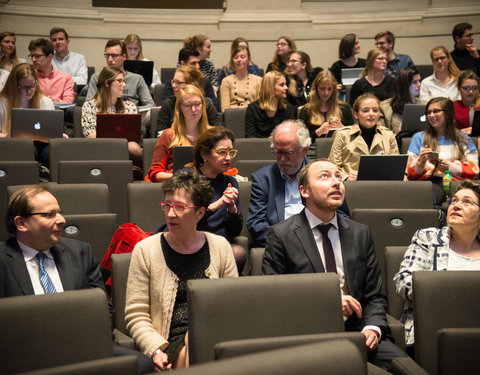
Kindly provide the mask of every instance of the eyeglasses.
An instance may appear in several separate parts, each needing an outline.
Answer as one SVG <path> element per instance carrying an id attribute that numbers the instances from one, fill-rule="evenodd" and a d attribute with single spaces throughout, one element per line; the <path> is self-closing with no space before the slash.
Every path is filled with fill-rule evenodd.
<path id="1" fill-rule="evenodd" d="M 51 220 L 57 217 L 57 215 L 61 215 L 62 213 L 62 211 L 58 210 L 54 210 L 56 211 L 47 212 L 31 213 L 27 215 L 27 217 L 36 215 L 40 215 L 40 216 L 49 220 Z"/>
<path id="2" fill-rule="evenodd" d="M 222 158 L 226 158 L 228 154 L 232 159 L 234 159 L 238 151 L 237 149 L 220 149 L 218 150 L 211 150 L 216 153 L 217 153 L 218 156 Z"/>
<path id="3" fill-rule="evenodd" d="M 289 44 L 285 42 L 280 42 L 276 44 L 277 47 L 286 46 Z"/>
<path id="4" fill-rule="evenodd" d="M 426 115 L 429 116 L 434 115 L 438 115 L 440 113 L 444 111 L 440 109 L 432 109 L 434 110 L 430 110 L 426 111 Z"/>
<path id="5" fill-rule="evenodd" d="M 290 63 L 296 63 L 297 62 L 302 63 L 302 61 L 301 60 L 291 59 L 287 62 Z"/>
<path id="6" fill-rule="evenodd" d="M 159 203 L 160 207 L 164 213 L 168 213 L 172 207 L 177 216 L 178 215 L 182 215 L 186 209 L 195 208 L 199 208 L 199 206 L 186 206 L 185 204 L 177 203 L 171 204 L 167 202 L 163 201 Z"/>
<path id="7" fill-rule="evenodd" d="M 182 104 L 182 106 L 184 109 L 188 109 L 190 110 L 194 108 L 202 108 L 202 102 L 198 102 L 194 103 L 186 103 Z"/>
<path id="8" fill-rule="evenodd" d="M 465 86 L 460 88 L 464 89 L 462 90 L 469 91 L 476 91 L 478 90 L 478 86 Z"/>
<path id="9" fill-rule="evenodd" d="M 125 79 L 123 79 L 117 78 L 119 79 L 115 79 L 112 81 L 118 82 L 120 84 L 124 84 L 126 82 Z"/>
<path id="10" fill-rule="evenodd" d="M 272 155 L 273 153 L 276 157 L 280 157 L 285 156 L 286 158 L 290 158 L 294 156 L 298 153 L 298 150 L 294 151 L 282 151 L 274 149 L 271 149 Z"/>
<path id="11" fill-rule="evenodd" d="M 42 57 L 43 56 L 47 56 L 44 54 L 29 54 L 28 57 L 33 60 L 34 59 L 38 59 Z"/>
<path id="12" fill-rule="evenodd" d="M 18 88 L 22 91 L 26 91 L 35 90 L 38 84 L 39 83 L 35 83 L 35 85 L 22 86 L 18 86 Z"/>
<path id="13" fill-rule="evenodd" d="M 460 204 L 461 206 L 469 208 L 474 206 L 475 205 L 479 207 L 480 207 L 480 204 L 477 203 L 469 199 L 459 199 L 455 197 L 447 199 L 447 204 L 450 205 L 455 204 Z"/>
<path id="14" fill-rule="evenodd" d="M 121 54 L 109 53 L 105 53 L 104 56 L 107 59 L 111 58 L 115 59 L 123 55 Z"/>
<path id="15" fill-rule="evenodd" d="M 171 85 L 181 86 L 185 84 L 187 83 L 185 82 L 175 80 L 171 80 Z"/>

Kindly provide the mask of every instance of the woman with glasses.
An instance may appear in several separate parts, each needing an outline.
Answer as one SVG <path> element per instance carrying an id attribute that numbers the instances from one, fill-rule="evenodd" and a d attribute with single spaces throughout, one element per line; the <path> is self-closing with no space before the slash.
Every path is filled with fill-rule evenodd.
<path id="1" fill-rule="evenodd" d="M 405 339 L 407 346 L 407 352 L 413 353 L 414 335 L 412 274 L 416 271 L 471 270 L 480 270 L 480 241 L 479 237 L 480 221 L 480 186 L 472 181 L 462 181 L 449 203 L 447 214 L 447 226 L 440 228 L 430 228 L 418 230 L 414 235 L 398 271 L 394 278 L 397 294 L 406 301 L 402 316 L 400 320 L 405 326 Z"/>
<path id="2" fill-rule="evenodd" d="M 289 78 L 287 98 L 287 101 L 296 108 L 304 106 L 308 101 L 313 80 L 323 69 L 320 67 L 312 68 L 309 55 L 302 51 L 295 51 L 290 56 L 288 62 Z"/>
<path id="3" fill-rule="evenodd" d="M 283 73 L 287 71 L 289 58 L 291 53 L 295 52 L 297 50 L 295 42 L 293 39 L 286 36 L 281 36 L 277 41 L 276 46 L 276 50 L 272 62 L 269 63 L 266 70 L 267 73 L 273 70 Z"/>
<path id="4" fill-rule="evenodd" d="M 96 138 L 96 127 L 97 113 L 138 113 L 137 105 L 130 101 L 124 101 L 125 83 L 123 71 L 117 68 L 111 67 L 104 67 L 98 77 L 97 90 L 94 97 L 83 104 L 81 122 L 82 126 L 83 136 L 87 138 Z M 129 154 L 134 166 L 134 170 L 141 170 L 143 152 L 139 144 L 130 140 L 128 143 Z"/>
<path id="5" fill-rule="evenodd" d="M 436 201 L 440 203 L 443 197 L 442 180 L 446 170 L 450 171 L 454 180 L 473 179 L 479 171 L 478 160 L 478 152 L 476 147 L 469 136 L 455 128 L 455 116 L 453 102 L 447 98 L 432 98 L 426 105 L 426 112 L 428 123 L 426 130 L 415 134 L 412 139 L 408 152 L 409 160 L 407 167 L 407 175 L 409 180 L 432 180 Z"/>
<path id="6" fill-rule="evenodd" d="M 433 74 L 423 79 L 421 83 L 420 96 L 421 99 L 427 101 L 436 97 L 446 97 L 452 100 L 457 100 L 461 98 L 457 88 L 457 79 L 460 74 L 460 72 L 449 52 L 444 46 L 437 46 L 431 50 L 430 54 L 434 70 Z"/>
<path id="7" fill-rule="evenodd" d="M 296 119 L 296 112 L 294 107 L 286 101 L 288 88 L 286 82 L 285 76 L 281 73 L 277 71 L 272 71 L 265 74 L 262 81 L 259 95 L 259 99 L 249 104 L 246 111 L 245 124 L 245 136 L 248 138 L 268 138 L 275 126 L 288 119 Z"/>
<path id="8" fill-rule="evenodd" d="M 358 123 L 352 126 L 345 127 L 337 131 L 328 159 L 337 165 L 343 180 L 353 181 L 357 179 L 359 166 L 361 155 L 379 155 L 398 154 L 399 152 L 395 136 L 391 130 L 379 125 L 378 122 L 380 115 L 379 99 L 371 93 L 366 93 L 358 97 L 353 106 L 353 113 Z"/>
<path id="9" fill-rule="evenodd" d="M 342 69 L 358 68 L 362 68 L 366 66 L 366 60 L 362 58 L 358 58 L 357 56 L 360 52 L 360 43 L 358 38 L 356 34 L 351 33 L 345 35 L 341 40 L 339 46 L 339 60 L 333 63 L 330 69 L 334 76 L 337 82 L 342 86 Z"/>
<path id="10" fill-rule="evenodd" d="M 176 146 L 195 146 L 198 137 L 201 133 L 209 128 L 208 119 L 206 112 L 206 102 L 201 89 L 194 85 L 189 84 L 180 88 L 175 105 L 175 113 L 172 127 L 163 131 L 156 144 L 151 166 L 148 172 L 148 179 L 152 182 L 161 182 L 173 176 L 173 148 Z"/>
<path id="11" fill-rule="evenodd" d="M 157 372 L 188 365 L 187 355 L 188 351 L 188 325 L 186 285 L 188 280 L 197 279 L 212 279 L 238 276 L 230 244 L 225 238 L 208 232 L 198 231 L 197 226 L 204 216 L 213 198 L 212 189 L 207 179 L 199 174 L 185 171 L 180 171 L 163 183 L 164 200 L 160 205 L 165 214 L 168 232 L 155 234 L 137 243 L 132 253 L 127 285 L 125 317 L 126 325 L 138 348 L 146 355 L 153 359 Z"/>
<path id="12" fill-rule="evenodd" d="M 229 75 L 223 79 L 220 89 L 221 106 L 222 112 L 229 108 L 247 107 L 252 102 L 258 99 L 262 78 L 257 75 L 249 73 L 249 62 L 251 59 L 249 49 L 243 46 L 239 46 L 232 50 L 229 64 L 229 68 L 233 71 L 233 74 Z"/>
<path id="13" fill-rule="evenodd" d="M 312 84 L 312 89 L 308 103 L 302 108 L 299 115 L 299 119 L 305 123 L 309 131 L 313 144 L 317 137 L 330 137 L 334 135 L 334 131 L 343 128 L 344 125 L 353 125 L 354 121 L 352 109 L 348 104 L 338 99 L 337 92 L 337 82 L 333 74 L 328 69 L 319 73 L 314 80 Z"/>
<path id="14" fill-rule="evenodd" d="M 473 119 L 475 111 L 480 110 L 480 96 L 479 92 L 480 80 L 478 76 L 472 71 L 468 70 L 460 74 L 458 78 L 457 85 L 461 98 L 462 99 L 454 101 L 455 117 L 455 124 L 457 128 L 467 134 L 471 134 Z"/>
<path id="15" fill-rule="evenodd" d="M 156 137 L 160 136 L 161 132 L 166 129 L 171 127 L 174 119 L 175 110 L 175 106 L 179 90 L 185 85 L 189 84 L 197 86 L 203 93 L 203 85 L 204 75 L 198 70 L 186 65 L 184 65 L 177 69 L 171 82 L 172 85 L 173 95 L 168 98 L 163 102 L 158 114 L 156 131 L 155 136 Z M 223 125 L 223 121 L 222 114 L 218 112 L 210 100 L 206 100 L 206 110 L 208 119 L 208 123 L 214 126 L 218 126 Z"/>
<path id="16" fill-rule="evenodd" d="M 20 63 L 24 63 L 27 61 L 22 58 L 17 58 L 16 53 L 16 48 L 15 46 L 16 42 L 16 38 L 14 33 L 6 31 L 0 33 L 0 69 L 4 70 L 10 73 L 14 66 Z"/>
<path id="17" fill-rule="evenodd" d="M 143 57 L 143 53 L 142 42 L 140 38 L 137 34 L 128 34 L 124 41 L 126 47 L 127 55 L 127 60 L 132 60 L 151 61 Z M 161 82 L 160 78 L 156 69 L 153 67 L 152 78 L 152 82 L 150 86 L 152 92 L 156 84 L 160 84 Z"/>
<path id="18" fill-rule="evenodd" d="M 381 101 L 385 100 L 392 97 L 392 92 L 393 78 L 385 75 L 385 71 L 388 61 L 386 52 L 379 48 L 375 48 L 370 50 L 367 56 L 366 62 L 366 66 L 361 74 L 361 78 L 359 79 L 353 84 L 350 95 L 350 104 L 351 106 L 360 95 L 368 92 L 373 94 Z"/>

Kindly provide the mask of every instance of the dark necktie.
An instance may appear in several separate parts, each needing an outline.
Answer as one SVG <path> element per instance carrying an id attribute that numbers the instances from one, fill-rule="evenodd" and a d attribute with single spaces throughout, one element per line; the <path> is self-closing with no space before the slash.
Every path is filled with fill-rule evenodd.
<path id="1" fill-rule="evenodd" d="M 337 272 L 336 268 L 336 264 L 333 249 L 332 244 L 328 236 L 328 232 L 332 225 L 333 224 L 319 224 L 317 227 L 322 235 L 322 240 L 325 262 L 325 266 L 326 272 L 332 272 L 336 273 Z"/>
<path id="2" fill-rule="evenodd" d="M 39 252 L 37 255 L 39 268 L 39 277 L 41 285 L 44 290 L 45 294 L 54 293 L 56 293 L 56 289 L 45 268 L 44 263 L 45 257 L 46 257 L 44 253 Z"/>

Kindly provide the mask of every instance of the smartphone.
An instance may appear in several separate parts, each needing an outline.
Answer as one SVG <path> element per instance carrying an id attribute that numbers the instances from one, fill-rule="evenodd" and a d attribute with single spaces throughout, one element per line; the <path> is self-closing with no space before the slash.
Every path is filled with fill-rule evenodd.
<path id="1" fill-rule="evenodd" d="M 438 162 L 439 157 L 439 153 L 437 152 L 432 152 L 428 158 L 428 159 L 432 164 L 436 165 Z"/>

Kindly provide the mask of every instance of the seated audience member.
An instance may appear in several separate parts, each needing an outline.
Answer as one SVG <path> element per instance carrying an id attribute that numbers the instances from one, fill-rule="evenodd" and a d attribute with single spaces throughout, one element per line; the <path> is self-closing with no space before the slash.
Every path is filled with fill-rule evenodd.
<path id="1" fill-rule="evenodd" d="M 289 88 L 287 94 L 287 101 L 296 108 L 301 107 L 307 103 L 310 95 L 312 83 L 315 78 L 323 69 L 319 67 L 316 68 L 312 68 L 309 55 L 307 53 L 300 51 L 296 51 L 291 54 L 288 62 L 289 74 Z"/>
<path id="2" fill-rule="evenodd" d="M 252 62 L 251 55 L 248 42 L 247 40 L 241 37 L 236 37 L 238 38 L 234 39 L 231 45 L 231 56 L 235 50 L 239 47 L 245 47 L 247 50 L 249 58 L 248 65 L 248 73 L 256 75 L 260 75 L 259 69 L 257 65 Z M 225 77 L 234 73 L 234 67 L 230 61 L 226 65 L 221 68 L 218 74 L 218 87 L 221 87 L 222 82 Z"/>
<path id="3" fill-rule="evenodd" d="M 229 63 L 229 67 L 234 73 L 224 78 L 220 87 L 220 99 L 222 112 L 229 108 L 247 107 L 252 102 L 258 99 L 262 80 L 262 78 L 257 75 L 249 73 L 248 68 L 248 64 L 250 60 L 249 50 L 242 45 L 231 51 L 231 58 Z"/>
<path id="4" fill-rule="evenodd" d="M 181 67 L 186 65 L 199 70 L 200 72 L 199 56 L 199 52 L 195 49 L 191 47 L 184 47 L 179 51 L 178 60 L 178 66 Z M 205 98 L 209 100 L 217 107 L 217 101 L 215 93 L 213 87 L 208 79 L 203 79 L 203 90 L 205 94 Z M 174 94 L 171 82 L 166 82 L 164 90 L 161 99 L 162 103 Z"/>
<path id="5" fill-rule="evenodd" d="M 356 81 L 352 86 L 350 97 L 350 105 L 352 105 L 361 94 L 368 93 L 372 93 L 381 101 L 392 97 L 392 92 L 393 78 L 385 75 L 385 71 L 387 64 L 387 54 L 382 49 L 376 48 L 368 52 L 366 66 L 361 74 L 361 78 Z"/>
<path id="6" fill-rule="evenodd" d="M 50 40 L 53 46 L 55 53 L 52 60 L 52 64 L 53 68 L 68 74 L 71 76 L 75 84 L 83 86 L 87 84 L 88 72 L 86 61 L 84 56 L 78 53 L 69 51 L 69 45 L 70 41 L 67 33 L 64 28 L 55 27 L 50 30 Z"/>
<path id="7" fill-rule="evenodd" d="M 245 126 L 245 134 L 247 138 L 264 138 L 268 137 L 275 126 L 288 119 L 296 119 L 296 114 L 295 109 L 291 104 L 286 101 L 288 86 L 287 88 L 285 76 L 281 73 L 277 71 L 272 71 L 264 75 L 262 82 L 258 100 L 249 104 L 246 111 Z"/>
<path id="8" fill-rule="evenodd" d="M 26 60 L 22 58 L 17 58 L 16 53 L 16 38 L 14 33 L 6 31 L 0 33 L 0 70 L 5 70 L 7 73 L 11 71 L 15 65 L 26 62 Z"/>
<path id="9" fill-rule="evenodd" d="M 338 130 L 333 143 L 330 154 L 328 159 L 337 166 L 343 180 L 347 180 L 351 181 L 357 179 L 359 163 L 361 155 L 388 154 L 399 154 L 398 148 L 394 133 L 391 130 L 377 124 L 380 117 L 380 103 L 377 97 L 370 93 L 366 93 L 358 97 L 353 106 L 353 113 L 358 122 L 357 124 Z"/>
<path id="10" fill-rule="evenodd" d="M 413 137 L 408 151 L 409 161 L 407 168 L 408 180 L 432 180 L 434 191 L 437 202 L 441 202 L 443 196 L 442 179 L 446 170 L 450 171 L 454 180 L 473 179 L 479 173 L 478 152 L 476 147 L 469 136 L 455 128 L 455 116 L 453 103 L 449 98 L 438 97 L 430 100 L 426 106 L 426 111 L 428 126 L 426 131 L 417 133 Z M 437 155 L 432 155 L 434 151 Z"/>
<path id="11" fill-rule="evenodd" d="M 106 292 L 98 261 L 94 259 L 90 245 L 86 242 L 60 237 L 65 223 L 56 199 L 49 191 L 47 185 L 35 185 L 21 188 L 10 197 L 6 213 L 6 221 L 7 229 L 11 236 L 6 242 L 0 244 L 0 298 L 30 295 L 39 295 L 51 293 L 58 293 L 71 290 L 98 288 Z M 154 365 L 151 359 L 134 350 L 124 348 L 113 342 L 113 351 L 115 356 L 124 355 L 135 355 L 138 359 L 140 373 L 149 373 L 154 370 Z M 113 323 L 113 307 L 109 301 L 109 313 Z"/>
<path id="12" fill-rule="evenodd" d="M 124 41 L 126 47 L 127 55 L 127 60 L 151 61 L 143 57 L 142 42 L 140 38 L 137 34 L 128 34 Z M 157 71 L 154 66 L 152 74 L 152 82 L 150 87 L 153 92 L 154 85 L 162 83 Z"/>
<path id="13" fill-rule="evenodd" d="M 30 57 L 37 74 L 38 84 L 43 93 L 51 99 L 56 104 L 69 103 L 73 103 L 75 99 L 74 83 L 71 75 L 58 70 L 54 69 L 52 65 L 52 61 L 54 53 L 54 49 L 52 43 L 46 39 L 37 39 L 30 42 L 29 47 Z"/>
<path id="14" fill-rule="evenodd" d="M 272 151 L 276 158 L 276 162 L 262 168 L 252 174 L 251 196 L 247 223 L 247 227 L 253 239 L 252 247 L 264 247 L 267 233 L 270 226 L 280 222 L 301 211 L 303 207 L 298 189 L 298 177 L 301 170 L 310 160 L 305 157 L 311 142 L 308 130 L 302 122 L 297 120 L 286 120 L 275 127 L 270 137 Z M 345 203 L 340 209 L 342 215 L 349 216 L 348 208 Z"/>
<path id="15" fill-rule="evenodd" d="M 452 35 L 454 42 L 454 49 L 451 53 L 454 62 L 461 71 L 471 70 L 478 75 L 480 74 L 480 50 L 477 49 L 473 43 L 474 39 L 473 26 L 469 23 L 460 23 L 455 25 L 452 31 Z"/>
<path id="16" fill-rule="evenodd" d="M 407 356 L 391 340 L 386 318 L 386 298 L 381 292 L 381 274 L 375 254 L 374 244 L 367 226 L 341 216 L 335 211 L 341 206 L 345 196 L 345 188 L 342 182 L 342 176 L 336 165 L 326 159 L 317 159 L 304 167 L 300 173 L 298 184 L 302 201 L 305 206 L 304 210 L 284 221 L 272 226 L 268 232 L 262 268 L 262 273 L 268 275 L 335 272 L 338 276 L 342 299 L 342 310 L 346 331 L 361 332 L 365 337 L 365 347 L 368 361 L 387 370 L 391 370 L 391 358 Z"/>
<path id="17" fill-rule="evenodd" d="M 44 95 L 39 87 L 36 73 L 32 65 L 25 63 L 20 63 L 13 68 L 0 95 L 0 137 L 10 137 L 11 131 L 11 112 L 12 108 L 30 108 L 54 110 L 54 104 L 50 98 Z M 49 163 L 49 144 L 38 141 L 34 141 L 36 158 L 42 165 L 48 167 Z"/>
<path id="18" fill-rule="evenodd" d="M 404 107 L 406 103 L 421 104 L 425 104 L 426 102 L 418 98 L 420 90 L 420 85 L 421 77 L 419 71 L 414 67 L 408 67 L 401 70 L 394 79 L 393 86 L 393 97 L 385 100 L 380 103 L 381 114 L 379 124 L 388 128 L 393 131 L 396 135 L 400 132 L 403 118 Z M 407 136 L 411 136 L 414 134 L 404 135 Z"/>
<path id="19" fill-rule="evenodd" d="M 446 48 L 442 46 L 437 46 L 432 49 L 430 54 L 434 70 L 433 74 L 423 79 L 421 83 L 420 94 L 420 99 L 427 101 L 436 97 L 447 97 L 452 100 L 457 100 L 461 98 L 457 88 L 457 79 L 460 74 L 459 70 Z"/>
<path id="20" fill-rule="evenodd" d="M 212 86 L 216 97 L 218 89 L 218 78 L 217 71 L 214 65 L 210 59 L 210 55 L 212 51 L 211 42 L 209 38 L 204 35 L 198 34 L 191 37 L 187 37 L 184 41 L 184 46 L 194 48 L 199 54 L 199 65 L 201 71 Z"/>
<path id="21" fill-rule="evenodd" d="M 146 132 L 147 126 L 149 126 L 150 116 L 149 108 L 154 107 L 155 104 L 150 94 L 149 89 L 141 75 L 124 70 L 123 64 L 127 56 L 126 47 L 123 41 L 116 39 L 111 39 L 106 42 L 104 55 L 108 67 L 120 69 L 123 74 L 125 82 L 124 99 L 125 99 L 134 103 L 142 114 L 142 139 Z M 87 101 L 92 99 L 95 95 L 97 91 L 97 86 L 99 75 L 96 71 L 91 78 L 88 87 L 88 92 L 86 98 Z"/>
<path id="22" fill-rule="evenodd" d="M 207 178 L 213 190 L 213 198 L 207 209 L 205 214 L 197 225 L 197 229 L 216 234 L 226 238 L 231 244 L 239 273 L 243 270 L 246 258 L 245 250 L 240 245 L 232 244 L 233 239 L 240 234 L 243 224 L 243 218 L 240 210 L 239 187 L 237 180 L 233 177 L 225 174 L 231 167 L 233 159 L 238 151 L 233 148 L 234 136 L 231 130 L 221 126 L 208 129 L 201 133 L 197 140 L 194 152 L 194 166 L 190 169 Z"/>
<path id="23" fill-rule="evenodd" d="M 480 185 L 467 180 L 461 183 L 449 203 L 447 214 L 447 226 L 440 228 L 428 228 L 419 230 L 415 233 L 402 261 L 399 271 L 394 277 L 397 295 L 406 300 L 401 320 L 405 327 L 405 340 L 407 347 L 407 352 L 413 352 L 414 335 L 412 274 L 416 271 L 471 270 L 480 270 L 480 244 L 479 240 L 480 214 Z"/>
<path id="24" fill-rule="evenodd" d="M 480 79 L 474 72 L 469 70 L 462 73 L 458 76 L 457 87 L 462 99 L 454 101 L 455 119 L 455 126 L 466 133 L 471 134 L 473 119 L 476 110 L 480 110 L 480 96 L 479 91 Z"/>
<path id="25" fill-rule="evenodd" d="M 338 84 L 333 75 L 330 71 L 326 70 L 319 73 L 313 82 L 310 97 L 308 102 L 301 110 L 298 118 L 305 123 L 309 131 L 313 144 L 317 137 L 333 136 L 334 131 L 341 128 L 345 125 L 353 125 L 354 121 L 352 110 L 348 104 L 338 99 L 337 90 Z"/>
<path id="26" fill-rule="evenodd" d="M 339 60 L 333 63 L 330 69 L 334 76 L 337 82 L 343 86 L 342 79 L 342 69 L 358 68 L 362 68 L 366 66 L 366 60 L 362 58 L 358 58 L 357 56 L 360 52 L 360 43 L 358 38 L 356 34 L 351 33 L 345 35 L 341 40 L 339 46 Z"/>
<path id="27" fill-rule="evenodd" d="M 171 83 L 174 94 L 163 102 L 158 114 L 156 132 L 155 136 L 158 137 L 161 133 L 164 130 L 171 127 L 174 119 L 176 101 L 179 90 L 186 84 L 191 84 L 196 86 L 203 92 L 203 84 L 204 76 L 199 69 L 192 68 L 188 65 L 184 65 L 177 69 Z M 206 110 L 208 119 L 208 123 L 214 126 L 218 126 L 223 125 L 223 119 L 222 114 L 218 112 L 210 100 L 206 100 Z"/>
<path id="28" fill-rule="evenodd" d="M 281 36 L 277 41 L 276 46 L 276 50 L 272 62 L 269 63 L 267 67 L 266 72 L 267 73 L 273 70 L 278 71 L 282 73 L 286 73 L 287 71 L 290 54 L 297 50 L 295 42 L 293 39 L 285 36 Z"/>
<path id="29" fill-rule="evenodd" d="M 198 174 L 182 171 L 165 181 L 162 187 L 165 197 L 160 205 L 165 214 L 168 232 L 156 234 L 137 243 L 132 254 L 127 285 L 125 318 L 127 328 L 141 351 L 153 359 L 157 371 L 169 370 L 173 367 L 183 367 L 188 364 L 188 326 L 186 285 L 188 280 L 209 278 L 234 277 L 238 276 L 230 244 L 226 239 L 214 234 L 197 230 L 197 225 L 205 214 L 213 198 L 212 189 L 207 179 Z"/>
<path id="30" fill-rule="evenodd" d="M 123 101 L 126 84 L 123 71 L 117 68 L 111 67 L 104 67 L 98 76 L 97 91 L 93 99 L 86 101 L 82 107 L 82 116 L 81 120 L 83 136 L 89 138 L 96 138 L 97 113 L 139 113 L 136 106 L 132 101 Z M 138 143 L 131 141 L 128 144 L 129 154 L 134 166 L 134 170 L 140 169 L 142 164 L 143 151 Z"/>
<path id="31" fill-rule="evenodd" d="M 201 90 L 196 85 L 184 85 L 179 91 L 175 105 L 175 113 L 172 127 L 163 131 L 156 144 L 151 166 L 148 172 L 148 179 L 152 182 L 161 182 L 173 176 L 173 146 L 194 146 L 199 135 L 209 127 L 206 111 L 206 101 Z"/>
<path id="32" fill-rule="evenodd" d="M 410 56 L 405 54 L 399 54 L 394 52 L 395 36 L 389 31 L 383 31 L 375 34 L 375 41 L 376 47 L 382 50 L 387 53 L 387 58 L 388 62 L 385 71 L 385 76 L 390 76 L 394 78 L 401 70 L 407 67 L 413 67 L 414 64 Z"/>

